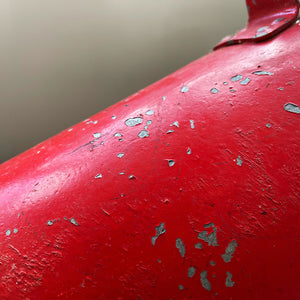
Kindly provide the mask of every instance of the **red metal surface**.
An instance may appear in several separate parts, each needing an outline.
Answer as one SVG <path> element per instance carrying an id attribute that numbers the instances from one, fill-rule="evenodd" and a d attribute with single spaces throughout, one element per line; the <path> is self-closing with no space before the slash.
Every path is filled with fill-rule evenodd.
<path id="1" fill-rule="evenodd" d="M 275 38 L 259 44 L 242 44 L 217 50 L 124 100 L 25 152 L 0 166 L 0 299 L 297 299 L 299 294 L 299 169 L 300 99 L 299 95 L 300 75 L 300 25 L 294 24 Z"/>
<path id="2" fill-rule="evenodd" d="M 273 37 L 287 28 L 295 22 L 297 18 L 299 10 L 299 4 L 298 0 L 287 0 L 283 1 L 273 0 L 247 0 L 248 16 L 249 18 L 247 27 L 236 33 L 233 37 L 229 36 L 225 37 L 222 41 L 215 46 L 214 50 L 228 45 L 238 44 L 246 42 L 260 42 Z"/>

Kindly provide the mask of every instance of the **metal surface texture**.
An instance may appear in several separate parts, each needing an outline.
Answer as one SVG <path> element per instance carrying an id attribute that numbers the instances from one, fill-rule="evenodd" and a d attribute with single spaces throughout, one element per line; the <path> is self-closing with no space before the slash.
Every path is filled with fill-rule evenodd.
<path id="1" fill-rule="evenodd" d="M 0 171 L 0 299 L 263 299 L 297 299 L 299 294 L 299 210 L 300 66 L 300 22 L 295 22 L 278 35 L 261 43 L 245 43 L 229 47 L 223 47 L 198 60 L 109 108 L 70 128 L 1 165 Z"/>
<path id="2" fill-rule="evenodd" d="M 283 1 L 273 0 L 247 0 L 248 18 L 249 18 L 247 27 L 238 32 L 233 36 L 228 36 L 215 46 L 215 50 L 221 47 L 248 42 L 260 42 L 273 37 L 287 28 L 295 22 L 297 18 L 299 10 L 299 4 L 298 0 L 287 0 Z"/>

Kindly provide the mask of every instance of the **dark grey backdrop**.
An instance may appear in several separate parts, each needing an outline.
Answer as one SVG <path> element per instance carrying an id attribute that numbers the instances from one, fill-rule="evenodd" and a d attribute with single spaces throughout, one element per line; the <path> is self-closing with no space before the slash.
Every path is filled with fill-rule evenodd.
<path id="1" fill-rule="evenodd" d="M 207 53 L 223 37 L 244 27 L 247 19 L 244 1 L 240 0 L 99 0 L 45 0 L 41 1 L 31 0 L 22 1 L 12 0 L 1 0 L 0 6 L 0 163 L 70 126 L 82 120 L 129 95 Z"/>

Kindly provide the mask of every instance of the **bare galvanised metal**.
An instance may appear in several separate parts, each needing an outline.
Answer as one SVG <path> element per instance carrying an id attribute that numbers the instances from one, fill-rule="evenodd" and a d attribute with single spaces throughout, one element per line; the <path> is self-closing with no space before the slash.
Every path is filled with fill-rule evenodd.
<path id="1" fill-rule="evenodd" d="M 0 299 L 297 299 L 299 292 L 299 213 L 300 61 L 300 25 L 295 19 L 279 33 L 260 42 L 247 40 L 228 47 L 220 46 L 217 50 L 111 107 L 68 129 L 0 166 Z M 277 5 L 279 1 L 269 1 L 270 12 Z M 279 18 L 277 13 L 266 18 L 275 22 Z M 285 9 L 292 1 L 280 1 Z M 262 2 L 252 1 L 251 9 Z M 295 8 L 298 13 L 298 1 L 294 1 Z"/>

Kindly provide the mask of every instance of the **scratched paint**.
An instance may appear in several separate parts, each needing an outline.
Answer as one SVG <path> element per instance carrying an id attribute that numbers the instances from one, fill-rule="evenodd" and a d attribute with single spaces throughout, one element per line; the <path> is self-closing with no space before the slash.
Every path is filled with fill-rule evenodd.
<path id="1" fill-rule="evenodd" d="M 241 81 L 240 82 L 241 85 L 246 85 L 252 80 L 248 77 L 247 77 Z"/>
<path id="2" fill-rule="evenodd" d="M 182 240 L 180 239 L 182 238 L 177 238 L 176 241 L 176 247 L 179 251 L 179 252 L 182 257 L 185 257 L 185 247 Z"/>
<path id="3" fill-rule="evenodd" d="M 195 275 L 196 269 L 193 267 L 189 267 L 188 272 L 188 277 L 191 278 Z"/>
<path id="4" fill-rule="evenodd" d="M 70 220 L 71 223 L 76 226 L 79 226 L 76 220 L 72 217 Z"/>
<path id="5" fill-rule="evenodd" d="M 216 88 L 212 88 L 210 91 L 211 93 L 216 94 L 218 93 L 218 89 Z"/>
<path id="6" fill-rule="evenodd" d="M 226 273 L 227 275 L 225 283 L 226 287 L 233 287 L 235 283 L 236 282 L 232 281 L 232 275 L 231 273 L 227 271 Z"/>
<path id="7" fill-rule="evenodd" d="M 242 75 L 238 74 L 234 76 L 231 78 L 232 83 L 233 82 L 235 82 L 240 80 L 244 77 Z"/>
<path id="8" fill-rule="evenodd" d="M 261 76 L 259 75 L 267 75 L 271 76 L 275 74 L 274 73 L 266 71 L 254 71 L 253 74 Z"/>
<path id="9" fill-rule="evenodd" d="M 185 93 L 189 91 L 189 87 L 185 86 L 184 86 L 181 88 L 181 92 L 184 93 Z"/>
<path id="10" fill-rule="evenodd" d="M 134 117 L 136 118 L 131 118 L 126 120 L 125 122 L 126 126 L 131 127 L 141 124 L 143 122 L 143 118 L 141 117 Z"/>
<path id="11" fill-rule="evenodd" d="M 148 110 L 147 112 L 146 110 L 146 115 L 148 115 L 149 116 L 154 114 L 154 111 L 152 110 Z"/>
<path id="12" fill-rule="evenodd" d="M 149 132 L 146 130 L 142 130 L 138 133 L 138 137 L 140 138 L 144 138 L 149 137 Z"/>
<path id="13" fill-rule="evenodd" d="M 166 232 L 165 226 L 164 223 L 160 223 L 160 225 L 155 227 L 156 233 L 156 235 L 155 236 L 151 238 L 152 245 L 155 246 L 156 241 L 158 238 L 160 236 Z"/>
<path id="14" fill-rule="evenodd" d="M 201 272 L 200 275 L 200 280 L 203 287 L 204 288 L 209 291 L 211 291 L 211 285 L 208 279 L 207 278 L 207 271 L 205 270 Z"/>
<path id="15" fill-rule="evenodd" d="M 231 242 L 230 242 L 225 251 L 225 254 L 222 255 L 223 260 L 227 263 L 230 262 L 236 250 L 237 246 L 238 246 L 236 241 L 234 240 Z"/>
<path id="16" fill-rule="evenodd" d="M 208 233 L 206 230 L 198 233 L 198 239 L 200 239 L 208 243 L 209 246 L 219 246 L 217 242 L 217 230 L 214 224 L 213 223 L 209 223 L 209 224 L 204 225 L 204 228 L 208 228 L 212 227 L 213 228 L 213 232 L 209 234 Z"/>
<path id="17" fill-rule="evenodd" d="M 299 106 L 295 105 L 297 104 L 290 103 L 288 103 L 284 105 L 284 109 L 289 112 L 293 113 L 300 114 L 300 110 Z"/>
<path id="18" fill-rule="evenodd" d="M 97 139 L 101 137 L 101 134 L 99 133 L 95 133 L 94 132 L 93 137 Z"/>
<path id="19" fill-rule="evenodd" d="M 175 165 L 175 161 L 170 159 L 169 161 L 168 159 L 168 163 L 169 167 L 173 167 Z"/>
<path id="20" fill-rule="evenodd" d="M 242 160 L 240 155 L 239 155 L 236 160 L 236 164 L 241 167 L 243 163 L 243 160 Z"/>

